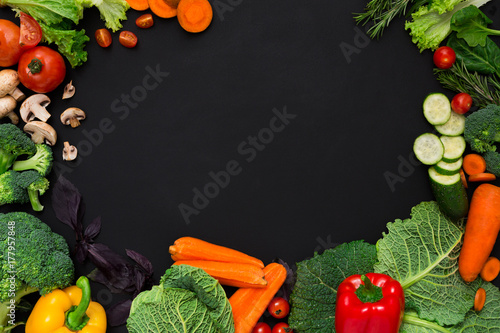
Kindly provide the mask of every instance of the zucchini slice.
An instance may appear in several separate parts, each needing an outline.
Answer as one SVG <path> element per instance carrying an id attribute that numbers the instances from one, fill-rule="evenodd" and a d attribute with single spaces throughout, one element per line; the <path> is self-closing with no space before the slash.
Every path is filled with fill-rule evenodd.
<path id="1" fill-rule="evenodd" d="M 453 162 L 449 163 L 442 160 L 437 163 L 434 167 L 437 172 L 444 175 L 452 175 L 456 173 L 459 173 L 463 163 L 463 158 L 459 158 L 456 162 Z"/>
<path id="2" fill-rule="evenodd" d="M 417 159 L 422 163 L 426 165 L 433 165 L 439 162 L 443 158 L 444 152 L 444 146 L 442 142 L 438 136 L 434 134 L 430 133 L 424 133 L 417 137 L 414 142 L 413 150 Z"/>
<path id="3" fill-rule="evenodd" d="M 461 136 L 446 136 L 444 135 L 439 138 L 443 144 L 444 148 L 443 161 L 450 163 L 458 161 L 462 156 L 466 148 L 466 144 L 465 139 Z"/>
<path id="4" fill-rule="evenodd" d="M 456 136 L 461 135 L 464 133 L 465 125 L 465 119 L 466 119 L 464 115 L 456 113 L 457 112 L 451 112 L 451 114 L 450 118 L 445 124 L 441 125 L 436 125 L 435 127 L 438 132 L 443 135 L 452 136 Z"/>
<path id="5" fill-rule="evenodd" d="M 441 93 L 433 93 L 428 95 L 425 99 L 423 103 L 423 112 L 425 117 L 430 124 L 435 125 L 442 125 L 446 123 L 450 119 L 452 110 L 451 109 L 451 104 L 447 96 Z"/>
<path id="6" fill-rule="evenodd" d="M 430 167 L 428 171 L 429 175 L 432 192 L 442 212 L 450 218 L 456 220 L 463 218 L 467 215 L 469 206 L 467 194 L 459 172 L 451 175 L 445 175 L 438 173 L 434 167 Z"/>

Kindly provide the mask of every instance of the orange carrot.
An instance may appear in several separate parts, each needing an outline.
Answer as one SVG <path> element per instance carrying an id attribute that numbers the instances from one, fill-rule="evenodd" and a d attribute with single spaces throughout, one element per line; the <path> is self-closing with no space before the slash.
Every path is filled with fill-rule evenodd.
<path id="1" fill-rule="evenodd" d="M 203 260 L 179 260 L 174 263 L 174 265 L 181 265 L 183 264 L 203 269 L 208 274 L 219 281 L 223 285 L 236 287 L 257 288 L 264 288 L 268 284 L 264 277 L 265 274 L 262 268 L 251 264 L 233 263 L 222 262 Z"/>
<path id="2" fill-rule="evenodd" d="M 198 33 L 203 31 L 208 28 L 212 20 L 213 16 L 213 11 L 209 1 L 207 0 L 181 0 L 177 7 L 177 16 L 179 23 L 183 29 L 189 32 L 194 33 Z"/>
<path id="3" fill-rule="evenodd" d="M 286 278 L 287 273 L 285 268 L 281 265 L 277 263 L 270 263 L 264 269 L 265 277 L 269 284 L 264 288 L 259 289 L 253 288 L 239 288 L 229 299 L 232 309 L 236 333 L 251 333 L 254 327 L 267 308 L 272 299 L 283 284 Z"/>
<path id="4" fill-rule="evenodd" d="M 479 154 L 472 153 L 465 155 L 463 159 L 463 168 L 465 172 L 469 175 L 477 174 L 482 173 L 486 171 L 486 164 L 485 159 Z"/>
<path id="5" fill-rule="evenodd" d="M 174 244 L 169 247 L 169 252 L 174 261 L 181 260 L 206 260 L 223 262 L 240 263 L 252 264 L 264 269 L 264 264 L 261 260 L 230 248 L 210 243 L 194 237 L 181 237 L 174 242 Z"/>
<path id="6" fill-rule="evenodd" d="M 148 9 L 149 7 L 149 5 L 148 0 L 126 0 L 130 7 L 131 8 L 137 11 L 144 11 Z"/>
<path id="7" fill-rule="evenodd" d="M 468 188 L 468 183 L 464 172 L 463 169 L 460 169 L 460 172 L 461 180 L 463 184 L 466 189 Z"/>
<path id="8" fill-rule="evenodd" d="M 498 258 L 494 257 L 489 257 L 487 260 L 480 273 L 481 278 L 484 280 L 489 282 L 494 280 L 499 274 L 500 272 L 500 261 Z"/>
<path id="9" fill-rule="evenodd" d="M 480 311 L 483 309 L 486 299 L 486 292 L 484 288 L 478 288 L 478 290 L 476 292 L 474 302 L 474 310 L 479 312 Z"/>
<path id="10" fill-rule="evenodd" d="M 173 8 L 177 8 L 180 1 L 181 0 L 164 0 L 167 4 Z"/>
<path id="11" fill-rule="evenodd" d="M 487 183 L 479 185 L 475 190 L 472 196 L 467 221 L 465 227 L 464 238 L 462 248 L 459 257 L 459 271 L 464 281 L 471 282 L 477 278 L 490 255 L 496 241 L 500 228 L 500 187 Z"/>
<path id="12" fill-rule="evenodd" d="M 151 11 L 157 16 L 163 18 L 171 18 L 176 16 L 178 11 L 174 8 L 170 6 L 163 0 L 148 0 Z"/>
<path id="13" fill-rule="evenodd" d="M 485 172 L 481 173 L 473 174 L 469 175 L 469 182 L 483 182 L 492 181 L 496 180 L 496 176 L 492 173 Z"/>

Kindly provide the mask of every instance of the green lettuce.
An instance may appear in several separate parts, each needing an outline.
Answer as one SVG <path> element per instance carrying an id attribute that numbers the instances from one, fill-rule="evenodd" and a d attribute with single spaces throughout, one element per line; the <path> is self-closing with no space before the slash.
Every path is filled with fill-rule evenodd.
<path id="1" fill-rule="evenodd" d="M 115 32 L 121 29 L 122 27 L 121 21 L 127 19 L 126 12 L 130 7 L 125 0 L 76 0 L 77 4 L 82 8 L 89 8 L 95 6 L 99 10 L 101 19 L 105 22 L 105 26 Z"/>
<path id="2" fill-rule="evenodd" d="M 130 333 L 186 332 L 209 333 L 234 333 L 234 323 L 230 304 L 224 290 L 217 280 L 213 278 L 201 269 L 185 265 L 176 265 L 167 270 L 160 280 L 160 284 L 147 291 L 143 291 L 133 300 L 127 322 L 127 328 Z"/>
<path id="3" fill-rule="evenodd" d="M 84 29 L 80 30 L 59 28 L 57 25 L 51 26 L 45 25 L 44 23 L 40 23 L 43 34 L 43 41 L 49 44 L 53 43 L 57 45 L 59 53 L 66 57 L 71 66 L 74 68 L 81 65 L 87 61 L 87 53 L 84 49 L 87 41 L 89 41 L 89 37 L 85 33 Z"/>

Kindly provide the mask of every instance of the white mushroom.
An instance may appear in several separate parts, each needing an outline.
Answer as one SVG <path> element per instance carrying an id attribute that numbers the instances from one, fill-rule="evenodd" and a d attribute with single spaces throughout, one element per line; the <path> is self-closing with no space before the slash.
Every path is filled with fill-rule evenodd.
<path id="1" fill-rule="evenodd" d="M 72 81 L 70 81 L 65 87 L 63 93 L 62 99 L 72 98 L 75 93 L 75 89 L 76 90 L 72 83 Z"/>
<path id="2" fill-rule="evenodd" d="M 63 112 L 60 117 L 61 122 L 65 125 L 71 125 L 72 128 L 78 127 L 80 125 L 80 121 L 85 119 L 86 115 L 84 111 L 78 108 L 74 107 L 70 107 Z"/>
<path id="3" fill-rule="evenodd" d="M 38 121 L 31 121 L 26 124 L 23 129 L 23 131 L 31 135 L 31 139 L 34 143 L 38 144 L 45 143 L 50 146 L 56 145 L 57 138 L 57 134 L 54 128 L 50 125 L 44 122 Z"/>
<path id="4" fill-rule="evenodd" d="M 63 153 L 63 160 L 67 161 L 71 161 L 77 158 L 77 149 L 74 145 L 70 145 L 68 141 L 66 141 L 64 142 Z"/>
<path id="5" fill-rule="evenodd" d="M 35 119 L 39 119 L 41 121 L 45 122 L 52 116 L 48 111 L 47 113 L 46 107 L 50 104 L 51 100 L 47 95 L 43 94 L 34 94 L 26 99 L 21 105 L 20 110 L 21 118 L 27 123 Z"/>
<path id="6" fill-rule="evenodd" d="M 17 102 L 22 101 L 26 97 L 24 93 L 17 87 L 20 82 L 19 80 L 18 71 L 11 69 L 4 69 L 0 71 L 0 97 L 5 97 L 3 96 L 9 95 L 13 97 Z"/>
<path id="7" fill-rule="evenodd" d="M 19 118 L 15 112 L 14 110 L 15 110 L 17 103 L 15 99 L 9 95 L 0 98 L 0 119 L 7 117 L 10 118 L 11 122 L 14 124 L 18 124 L 19 122 Z"/>

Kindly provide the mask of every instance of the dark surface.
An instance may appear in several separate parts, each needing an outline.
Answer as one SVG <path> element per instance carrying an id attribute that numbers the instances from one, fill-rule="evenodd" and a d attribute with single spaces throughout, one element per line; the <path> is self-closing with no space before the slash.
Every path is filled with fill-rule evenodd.
<path id="1" fill-rule="evenodd" d="M 188 235 L 238 249 L 269 262 L 278 256 L 292 265 L 334 244 L 362 239 L 374 244 L 382 236 L 387 222 L 409 217 L 411 207 L 422 201 L 432 200 L 426 170 L 413 160 L 412 145 L 415 136 L 432 129 L 422 116 L 421 105 L 427 93 L 441 91 L 452 97 L 433 77 L 431 52 L 420 53 L 405 30 L 403 18 L 394 21 L 379 41 L 369 40 L 352 18 L 352 13 L 362 11 L 367 1 L 272 1 L 264 2 L 218 0 L 233 9 L 222 13 L 215 11 L 212 24 L 206 32 L 195 35 L 184 32 L 175 19 L 155 19 L 155 26 L 148 30 L 137 29 L 134 22 L 141 13 L 131 10 L 123 27 L 136 33 L 140 41 L 136 49 L 127 49 L 118 44 L 118 34 L 113 34 L 113 45 L 108 49 L 99 48 L 93 38 L 94 31 L 103 26 L 96 9 L 87 10 L 81 25 L 90 36 L 88 61 L 80 68 L 68 71 L 65 82 L 73 81 L 77 91 L 73 99 L 61 101 L 62 87 L 51 94 L 53 117 L 48 121 L 58 130 L 59 140 L 54 149 L 59 168 L 50 176 L 53 182 L 60 173 L 78 187 L 86 203 L 86 223 L 101 215 L 103 226 L 97 240 L 125 255 L 125 249 L 133 249 L 147 256 L 153 262 L 156 281 L 172 263 L 167 248 L 177 238 Z M 184 204 L 193 207 L 194 189 L 202 190 L 213 181 L 210 175 L 226 169 L 229 162 L 239 166 L 228 184 L 186 221 L 178 206 Z M 57 117 L 69 105 L 85 109 L 88 117 L 77 130 L 62 126 Z M 41 198 L 46 207 L 39 217 L 74 244 L 74 234 L 54 217 L 49 193 Z M 294 117 L 281 131 L 268 136 L 274 112 L 284 110 Z M 63 140 L 79 146 L 81 155 L 75 163 L 62 163 L 61 155 Z M 155 88 L 140 96 L 148 68 L 166 73 Z M 94 297 L 107 307 L 122 298 L 100 290 Z M 498 28 L 500 18 L 494 4 L 483 7 Z M 259 133 L 268 144 L 252 149 L 251 142 Z M 30 211 L 30 206 L 1 207 L 2 212 L 18 209 Z M 391 186 L 386 179 L 388 172 L 401 180 Z M 11 10 L 1 9 L 1 17 L 15 19 Z M 92 266 L 77 266 L 78 273 L 87 274 Z M 126 332 L 125 327 L 108 329 L 110 333 Z M 103 120 L 110 125 L 105 134 L 101 128 Z M 351 47 L 355 52 L 347 56 L 341 51 Z M 122 99 L 135 94 L 128 106 Z M 493 254 L 500 256 L 498 245 Z"/>

